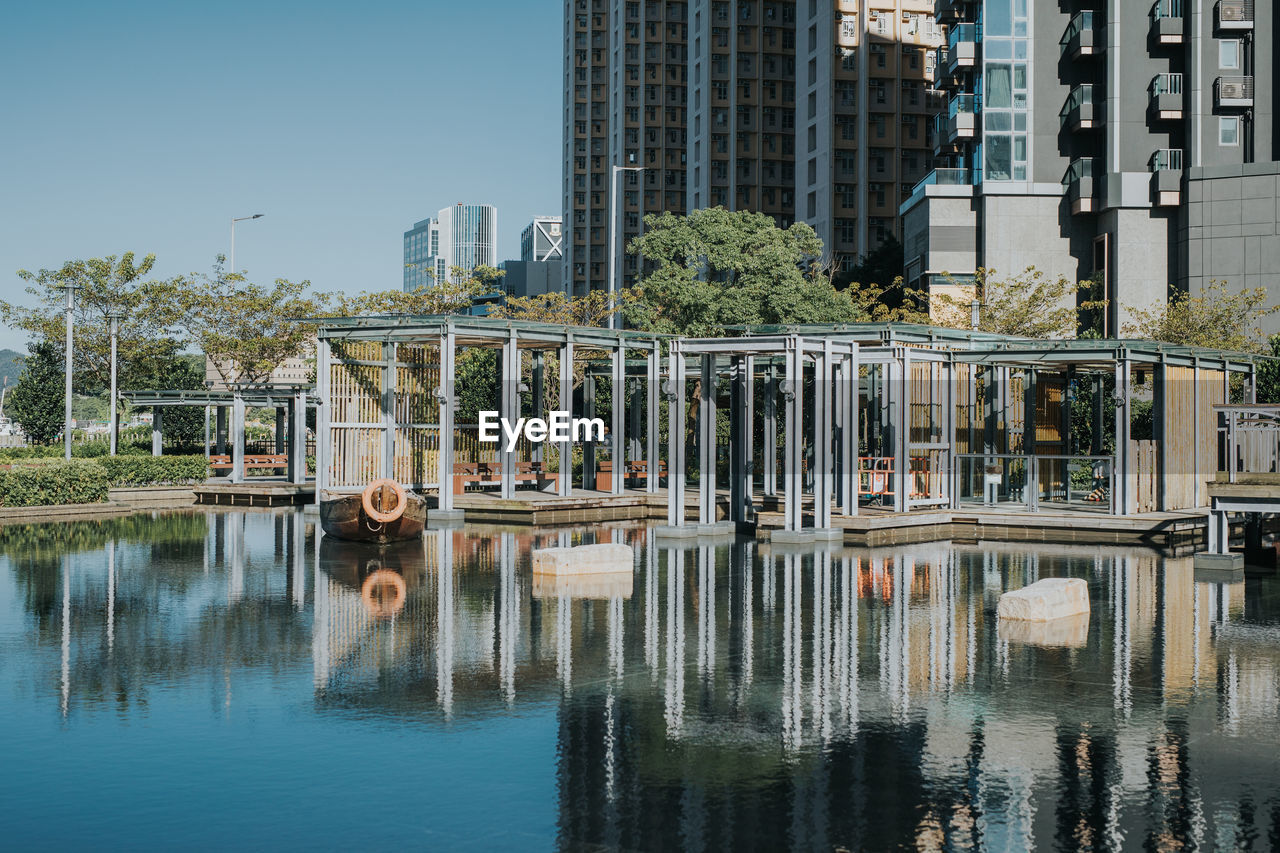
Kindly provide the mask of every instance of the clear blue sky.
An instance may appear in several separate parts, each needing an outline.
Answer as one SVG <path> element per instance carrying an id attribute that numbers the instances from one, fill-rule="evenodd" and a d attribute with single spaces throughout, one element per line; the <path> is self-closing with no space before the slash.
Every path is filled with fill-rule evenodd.
<path id="1" fill-rule="evenodd" d="M 216 254 L 228 252 L 230 217 L 262 212 L 265 218 L 236 225 L 237 264 L 255 279 L 309 279 L 317 290 L 344 291 L 397 288 L 402 282 L 402 233 L 418 220 L 458 201 L 495 204 L 499 210 L 499 259 L 518 256 L 519 231 L 535 214 L 560 212 L 562 3 L 551 0 L 348 2 L 69 2 L 6 3 L 0 40 L 0 291 L 12 300 L 23 285 L 14 271 L 58 266 L 66 259 L 155 252 L 161 277 L 209 269 Z M 0 326 L 0 347 L 25 349 L 25 336 Z"/>

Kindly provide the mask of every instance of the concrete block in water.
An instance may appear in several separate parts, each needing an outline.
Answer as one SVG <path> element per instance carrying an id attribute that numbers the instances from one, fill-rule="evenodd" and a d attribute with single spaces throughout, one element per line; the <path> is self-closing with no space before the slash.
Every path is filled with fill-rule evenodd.
<path id="1" fill-rule="evenodd" d="M 1002 619 L 1042 622 L 1089 613 L 1090 609 L 1087 584 L 1083 579 L 1063 578 L 1050 578 L 1039 581 L 1021 589 L 1003 593 L 998 602 L 998 616 Z"/>
<path id="2" fill-rule="evenodd" d="M 632 549 L 629 545 L 605 543 L 601 544 L 551 548 L 534 550 L 532 556 L 532 569 L 535 574 L 590 574 L 624 572 L 631 572 L 634 566 Z"/>

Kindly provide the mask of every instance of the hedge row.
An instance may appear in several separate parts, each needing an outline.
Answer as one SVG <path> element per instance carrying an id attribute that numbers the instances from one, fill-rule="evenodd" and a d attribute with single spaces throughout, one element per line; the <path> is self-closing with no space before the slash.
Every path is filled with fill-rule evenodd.
<path id="1" fill-rule="evenodd" d="M 96 503 L 106 501 L 110 485 L 106 471 L 94 460 L 72 460 L 34 466 L 16 466 L 6 471 L 0 471 L 0 505 L 11 507 Z"/>
<path id="2" fill-rule="evenodd" d="M 204 481 L 208 476 L 207 461 L 203 455 L 186 456 L 120 456 L 99 458 L 93 461 L 104 470 L 111 486 L 137 486 L 186 484 Z"/>
<path id="3" fill-rule="evenodd" d="M 92 459 L 54 460 L 42 459 L 19 462 L 6 470 L 0 470 L 0 506 L 11 507 L 96 503 L 106 501 L 109 487 L 126 487 L 187 484 L 203 481 L 207 476 L 207 463 L 204 455 L 159 457 L 141 456 L 121 456 Z"/>

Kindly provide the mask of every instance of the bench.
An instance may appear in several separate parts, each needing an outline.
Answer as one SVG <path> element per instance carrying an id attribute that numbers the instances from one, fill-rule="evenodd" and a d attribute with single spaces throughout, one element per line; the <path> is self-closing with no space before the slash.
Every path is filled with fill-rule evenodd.
<path id="1" fill-rule="evenodd" d="M 453 494 L 463 494 L 468 485 L 485 486 L 500 486 L 502 482 L 502 464 L 493 462 L 454 463 L 453 474 Z M 559 474 L 546 472 L 541 462 L 518 462 L 514 464 L 513 477 L 515 483 L 528 482 L 535 482 L 540 489 L 549 483 L 554 487 L 558 487 Z"/>
<path id="2" fill-rule="evenodd" d="M 623 470 L 623 483 L 624 487 L 631 481 L 643 480 L 648 481 L 648 465 L 646 460 L 634 460 L 625 463 Z M 605 460 L 597 463 L 597 469 L 595 487 L 597 491 L 612 491 L 612 482 L 613 464 L 611 460 Z M 659 461 L 658 476 L 664 478 L 667 474 L 667 466 L 665 461 Z"/>
<path id="3" fill-rule="evenodd" d="M 288 464 L 288 454 L 245 454 L 244 459 L 244 467 L 246 471 L 253 468 L 266 469 L 285 468 Z M 209 467 L 215 471 L 230 471 L 233 467 L 232 456 L 225 454 L 214 454 L 209 456 Z"/>

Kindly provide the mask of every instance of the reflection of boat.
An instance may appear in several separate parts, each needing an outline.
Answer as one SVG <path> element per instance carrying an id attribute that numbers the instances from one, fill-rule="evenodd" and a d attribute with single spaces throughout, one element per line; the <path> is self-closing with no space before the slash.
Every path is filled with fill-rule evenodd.
<path id="1" fill-rule="evenodd" d="M 326 536 L 321 540 L 319 560 L 321 569 L 333 579 L 359 592 L 366 608 L 374 618 L 383 619 L 393 617 L 402 610 L 411 586 L 416 586 L 425 573 L 426 563 L 422 546 L 419 542 L 395 543 L 383 545 L 346 541 Z"/>
<path id="2" fill-rule="evenodd" d="M 425 526 L 427 508 L 425 498 L 408 492 L 392 480 L 375 480 L 359 494 L 322 492 L 320 506 L 320 518 L 325 534 L 345 540 L 384 543 L 406 540 L 420 536 Z"/>

